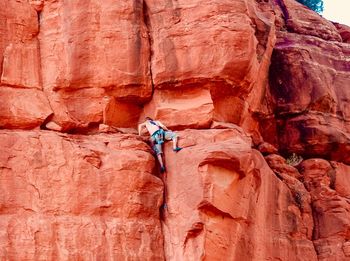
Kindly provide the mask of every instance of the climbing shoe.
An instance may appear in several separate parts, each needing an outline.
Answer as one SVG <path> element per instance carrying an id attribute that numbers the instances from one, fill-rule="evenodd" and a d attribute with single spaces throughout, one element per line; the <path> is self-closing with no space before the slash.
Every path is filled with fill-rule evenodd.
<path id="1" fill-rule="evenodd" d="M 160 170 L 161 173 L 164 173 L 166 171 L 165 167 L 161 167 Z"/>
<path id="2" fill-rule="evenodd" d="M 177 147 L 172 150 L 175 152 L 177 152 L 183 149 L 181 147 Z"/>

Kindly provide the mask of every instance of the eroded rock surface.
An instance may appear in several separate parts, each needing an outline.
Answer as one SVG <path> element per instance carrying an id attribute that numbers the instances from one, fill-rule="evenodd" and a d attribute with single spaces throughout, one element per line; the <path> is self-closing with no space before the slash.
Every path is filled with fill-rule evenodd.
<path id="1" fill-rule="evenodd" d="M 41 77 L 41 70 L 39 44 L 37 37 L 39 30 L 39 26 L 37 13 L 27 1 L 17 1 L 5 0 L 0 2 L 0 97 L 1 101 L 0 108 L 0 127 L 5 128 L 22 128 L 26 129 L 40 126 L 52 113 L 52 111 L 47 96 L 42 92 Z"/>
<path id="2" fill-rule="evenodd" d="M 152 46 L 151 64 L 155 93 L 150 105 L 145 107 L 144 113 L 161 119 L 175 128 L 207 128 L 213 120 L 229 122 L 242 125 L 250 113 L 248 108 L 255 105 L 247 101 L 258 99 L 262 96 L 263 89 L 260 85 L 268 70 L 273 44 L 275 40 L 273 18 L 271 14 L 271 7 L 266 9 L 252 1 L 230 0 L 210 0 L 202 1 L 194 0 L 188 1 L 145 1 L 146 20 L 149 28 Z M 188 121 L 184 121 L 186 109 L 190 115 Z M 196 99 L 192 97 L 197 88 Z"/>
<path id="3" fill-rule="evenodd" d="M 163 240 L 159 215 L 159 208 L 162 202 L 162 181 L 154 176 L 154 160 L 148 147 L 133 135 L 114 134 L 114 135 L 79 136 L 61 135 L 46 131 L 0 131 L 1 142 L 0 173 L 0 253 L 1 260 L 125 260 L 163 260 Z"/>
<path id="4" fill-rule="evenodd" d="M 349 212 L 350 206 L 347 183 L 350 167 L 339 163 L 330 163 L 322 159 L 310 159 L 305 161 L 301 165 L 301 172 L 304 177 L 306 187 L 310 192 L 312 199 L 312 205 L 314 213 L 315 228 L 313 237 L 319 260 L 345 260 L 349 259 L 349 248 L 350 240 L 349 236 L 350 220 Z"/>
<path id="5" fill-rule="evenodd" d="M 9 260 L 332 260 L 346 260 L 350 258 L 349 228 L 350 100 L 350 65 L 349 28 L 326 20 L 293 0 L 194 0 L 162 1 L 156 0 L 126 1 L 1 0 L 0 5 L 0 142 L 0 260 Z M 174 154 L 169 143 L 165 147 L 167 173 L 163 177 L 165 184 L 158 178 L 157 167 L 146 137 L 137 138 L 137 123 L 143 121 L 146 115 L 162 121 L 171 129 L 179 131 L 181 151 Z M 164 189 L 166 202 L 162 207 Z"/>
<path id="6" fill-rule="evenodd" d="M 149 36 L 143 17 L 143 8 L 142 1 L 99 1 L 72 1 L 68 3 L 64 1 L 46 1 L 40 16 L 40 35 L 39 33 L 42 66 L 44 69 L 42 74 L 43 86 L 49 98 L 55 112 L 54 121 L 65 129 L 80 128 L 87 128 L 88 124 L 102 122 L 104 106 L 101 101 L 106 96 L 113 100 L 123 100 L 132 109 L 135 103 L 142 103 L 151 98 L 152 91 L 149 62 L 150 55 Z M 114 117 L 107 122 L 117 125 L 121 123 L 118 118 Z M 127 119 L 132 126 L 136 124 L 132 117 Z"/>
<path id="7" fill-rule="evenodd" d="M 317 260 L 316 254 L 312 241 L 313 220 L 310 205 L 310 197 L 304 187 L 306 205 L 300 205 L 286 185 L 277 178 L 269 167 L 260 153 L 251 148 L 251 140 L 235 129 L 201 131 L 191 130 L 179 132 L 182 138 L 181 145 L 185 148 L 176 154 L 170 150 L 170 145 L 166 149 L 167 179 L 167 208 L 163 225 L 165 241 L 165 252 L 167 260 L 274 260 Z"/>
<path id="8" fill-rule="evenodd" d="M 341 38 L 330 36 L 338 33 L 337 29 L 327 21 L 314 14 L 316 20 L 321 22 L 312 34 L 307 31 L 293 30 L 287 26 L 288 31 L 281 30 L 277 34 L 277 40 L 271 60 L 270 75 L 270 89 L 272 106 L 275 116 L 277 129 L 271 131 L 275 131 L 278 141 L 267 132 L 262 131 L 264 138 L 275 144 L 278 143 L 280 151 L 287 153 L 294 152 L 309 157 L 323 157 L 349 164 L 350 147 L 349 102 L 350 97 L 349 88 L 346 88 L 350 80 L 349 63 L 350 50 L 348 43 L 343 43 Z M 289 1 L 280 1 L 278 6 L 285 9 L 284 13 L 289 12 L 298 14 L 296 22 L 306 27 L 309 22 L 310 17 L 292 6 L 297 4 Z M 291 20 L 284 14 L 287 25 Z M 328 36 L 323 35 L 326 31 Z"/>
<path id="9" fill-rule="evenodd" d="M 350 28 L 349 26 L 337 23 L 334 23 L 334 24 L 342 38 L 342 41 L 346 43 L 350 43 Z"/>

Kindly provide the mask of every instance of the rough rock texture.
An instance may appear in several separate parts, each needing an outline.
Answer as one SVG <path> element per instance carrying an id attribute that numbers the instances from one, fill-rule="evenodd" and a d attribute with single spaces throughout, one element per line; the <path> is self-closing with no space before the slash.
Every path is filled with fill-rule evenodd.
<path id="1" fill-rule="evenodd" d="M 316 254 L 312 241 L 313 220 L 310 206 L 306 209 L 298 205 L 288 187 L 275 176 L 260 153 L 252 149 L 250 139 L 234 129 L 212 130 L 205 131 L 191 130 L 180 132 L 183 150 L 174 156 L 168 145 L 166 152 L 166 162 L 168 167 L 167 178 L 167 204 L 168 208 L 163 225 L 165 240 L 165 251 L 167 260 L 316 260 Z"/>
<path id="2" fill-rule="evenodd" d="M 0 2 L 0 15 L 1 19 L 0 36 L 1 77 L 1 85 L 11 85 L 21 87 L 35 88 L 40 88 L 40 67 L 37 35 L 39 32 L 38 20 L 36 11 L 25 1 L 17 1 L 5 0 Z"/>
<path id="3" fill-rule="evenodd" d="M 0 97 L 1 101 L 0 106 L 0 127 L 5 128 L 22 128 L 26 129 L 36 127 L 41 125 L 45 120 L 49 116 L 53 113 L 46 97 L 42 91 L 34 89 L 23 89 L 13 88 L 5 86 L 0 86 Z"/>
<path id="4" fill-rule="evenodd" d="M 147 146 L 132 135 L 99 135 L 90 137 L 62 135 L 45 131 L 20 131 L 12 132 L 4 130 L 0 132 L 2 152 L 0 158 L 0 260 L 163 260 L 163 240 L 159 215 L 159 208 L 162 201 L 162 181 L 153 175 L 154 160 Z"/>
<path id="5" fill-rule="evenodd" d="M 342 41 L 346 43 L 350 43 L 350 28 L 349 26 L 337 23 L 334 23 L 334 24 L 342 38 Z"/>
<path id="6" fill-rule="evenodd" d="M 270 76 L 270 103 L 275 116 L 277 129 L 273 130 L 274 126 L 262 125 L 275 133 L 274 137 L 263 131 L 264 138 L 273 144 L 278 145 L 280 151 L 287 154 L 293 152 L 309 157 L 323 157 L 334 160 L 350 163 L 350 142 L 349 107 L 350 94 L 348 86 L 350 79 L 349 63 L 350 47 L 347 43 L 342 43 L 340 39 L 330 37 L 339 34 L 333 25 L 314 14 L 322 23 L 315 29 L 313 34 L 306 31 L 291 30 L 287 27 L 290 32 L 278 31 L 276 45 L 271 59 Z M 297 4 L 292 1 L 277 1 L 281 9 L 299 14 L 297 22 L 303 25 L 307 24 L 311 16 L 306 12 L 300 13 L 291 7 Z M 288 26 L 290 19 L 284 17 Z M 327 36 L 323 33 L 327 31 Z"/>
<path id="7" fill-rule="evenodd" d="M 170 128 L 209 128 L 212 122 L 214 110 L 213 100 L 212 100 L 209 89 L 197 88 L 190 88 L 190 87 L 180 92 L 174 92 L 171 90 L 161 90 L 154 93 L 152 101 L 144 107 L 144 116 L 150 115 L 160 120 Z"/>
<path id="8" fill-rule="evenodd" d="M 350 62 L 349 27 L 328 21 L 293 0 L 144 0 L 140 1 L 58 0 L 1 0 L 0 8 L 0 260 L 254 260 L 350 260 L 350 182 Z M 178 132 L 183 150 L 174 154 L 169 143 L 165 145 L 166 175 L 158 176 L 158 166 L 147 143 L 148 136 L 137 137 L 137 123 L 143 121 L 145 116 L 154 117 Z"/>
<path id="9" fill-rule="evenodd" d="M 304 177 L 304 182 L 312 198 L 312 206 L 314 213 L 315 228 L 313 237 L 319 260 L 346 260 L 350 258 L 349 245 L 350 241 L 350 204 L 348 194 L 346 190 L 348 190 L 347 181 L 340 185 L 339 183 L 348 179 L 350 167 L 337 163 L 333 164 L 321 159 L 310 159 L 305 161 L 301 165 L 301 171 Z"/>
<path id="10" fill-rule="evenodd" d="M 152 90 L 149 63 L 150 52 L 148 32 L 144 22 L 142 1 L 72 1 L 68 2 L 61 1 L 46 1 L 40 16 L 40 35 L 39 33 L 42 66 L 44 69 L 42 75 L 44 89 L 48 96 L 55 112 L 53 121 L 62 126 L 63 129 L 86 128 L 88 124 L 102 122 L 103 118 L 103 111 L 106 105 L 102 103 L 103 97 L 107 96 L 112 100 L 116 98 L 125 102 L 133 108 L 135 103 L 141 103 L 150 98 Z M 112 118 L 108 123 L 119 125 L 118 118 Z M 127 118 L 134 126 L 137 121 Z M 116 104 L 112 103 L 109 107 Z"/>
<path id="11" fill-rule="evenodd" d="M 163 1 L 145 1 L 146 20 L 150 33 L 152 48 L 151 64 L 155 93 L 150 105 L 145 107 L 145 113 L 163 120 L 173 127 L 180 128 L 189 127 L 206 128 L 212 120 L 216 120 L 235 123 L 241 125 L 249 118 L 248 108 L 255 105 L 248 102 L 254 98 L 259 99 L 262 95 L 263 89 L 260 85 L 267 73 L 273 44 L 275 39 L 273 17 L 269 8 L 263 9 L 264 5 L 257 5 L 254 1 L 228 0 L 211 0 L 201 1 L 197 0 Z M 186 124 L 183 116 L 186 109 L 195 112 Z M 194 94 L 194 88 L 201 88 L 197 92 L 198 101 L 188 102 Z"/>
<path id="12" fill-rule="evenodd" d="M 261 121 L 261 131 L 265 140 L 275 145 L 283 155 L 288 156 L 287 163 L 277 159 L 277 155 L 269 155 L 266 160 L 279 178 L 285 182 L 294 195 L 298 195 L 300 204 L 312 209 L 314 225 L 312 238 L 315 246 L 318 260 L 349 260 L 349 241 L 348 214 L 349 204 L 347 194 L 347 184 L 348 166 L 338 162 L 350 164 L 350 148 L 349 101 L 350 95 L 348 86 L 350 81 L 350 50 L 346 38 L 346 26 L 333 25 L 316 14 L 306 9 L 296 7 L 300 5 L 290 0 L 275 1 L 278 15 L 276 26 L 278 28 L 276 44 L 272 55 L 269 79 L 269 88 L 267 93 L 265 106 L 267 113 L 266 117 Z M 315 157 L 323 159 L 309 159 L 296 166 L 298 170 L 290 166 L 293 162 L 293 155 L 302 155 L 302 159 Z M 304 200 L 306 194 L 312 199 Z M 335 160 L 330 163 L 326 160 Z M 273 116 L 269 115 L 272 110 Z"/>
<path id="13" fill-rule="evenodd" d="M 40 70 L 41 71 L 39 47 L 37 36 L 39 32 L 39 27 L 37 13 L 27 1 L 19 1 L 5 0 L 0 2 L 0 97 L 1 101 L 0 110 L 0 127 L 11 128 L 30 128 L 39 126 L 53 113 L 47 98 L 42 91 Z"/>
<path id="14" fill-rule="evenodd" d="M 300 3 L 293 0 L 277 0 L 278 6 L 277 8 L 280 8 L 285 22 L 285 26 L 289 32 L 298 34 L 318 37 L 326 40 L 337 41 L 341 41 L 341 37 L 335 26 L 329 21 L 323 18 L 319 15 L 305 6 Z"/>

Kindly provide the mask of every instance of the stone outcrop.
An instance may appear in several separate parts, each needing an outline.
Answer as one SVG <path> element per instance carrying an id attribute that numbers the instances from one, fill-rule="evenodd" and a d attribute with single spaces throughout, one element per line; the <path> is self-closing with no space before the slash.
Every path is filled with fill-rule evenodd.
<path id="1" fill-rule="evenodd" d="M 349 27 L 329 21 L 293 0 L 156 0 L 126 1 L 1 0 L 0 8 L 0 260 L 319 260 L 346 260 L 350 258 L 349 178 L 350 166 L 350 63 Z M 175 153 L 168 142 L 164 146 L 167 173 L 161 176 L 147 136 L 137 136 L 137 125 L 146 116 L 154 117 L 178 133 L 182 150 Z"/>
<path id="2" fill-rule="evenodd" d="M 148 147 L 139 139 L 132 135 L 121 134 L 92 136 L 88 137 L 64 135 L 46 131 L 0 131 L 1 148 L 0 165 L 0 188 L 2 192 L 0 199 L 0 260 L 121 260 L 134 259 L 143 260 L 163 260 L 163 240 L 159 215 L 159 208 L 162 202 L 163 185 L 161 181 L 153 175 L 154 169 L 154 160 Z"/>
<path id="3" fill-rule="evenodd" d="M 332 37 L 332 35 L 339 35 L 337 29 L 331 24 L 314 13 L 313 21 L 320 21 L 321 26 L 314 29 L 314 33 L 307 33 L 310 31 L 290 29 L 288 24 L 292 18 L 286 18 L 287 11 L 294 14 L 296 24 L 300 24 L 299 29 L 308 26 L 312 11 L 302 12 L 292 6 L 298 4 L 288 0 L 279 2 L 279 6 L 283 11 L 288 31 L 278 31 L 277 40 L 271 60 L 270 75 L 270 92 L 272 97 L 269 102 L 274 112 L 276 124 L 272 126 L 263 125 L 275 133 L 277 139 L 263 131 L 264 138 L 273 144 L 277 143 L 280 151 L 287 154 L 293 152 L 309 157 L 324 157 L 328 159 L 339 161 L 350 164 L 350 145 L 349 104 L 350 94 L 347 85 L 350 79 L 349 64 L 350 47 L 347 43 L 343 43 L 339 37 Z M 276 125 L 277 129 L 273 130 Z"/>
<path id="4" fill-rule="evenodd" d="M 304 161 L 301 165 L 301 172 L 303 175 L 305 184 L 312 197 L 312 206 L 314 213 L 315 228 L 313 237 L 315 246 L 319 260 L 345 260 L 350 257 L 349 248 L 349 239 L 350 218 L 349 213 L 350 205 L 347 192 L 348 191 L 347 182 L 343 182 L 349 174 L 349 167 L 338 163 L 332 164 L 322 159 L 311 159 Z M 345 185 L 346 189 L 344 190 Z"/>
<path id="5" fill-rule="evenodd" d="M 249 108 L 255 106 L 255 100 L 261 98 L 263 90 L 262 83 L 266 77 L 273 45 L 275 40 L 273 17 L 270 12 L 272 7 L 266 8 L 251 1 L 231 0 L 217 0 L 197 1 L 144 1 L 144 9 L 146 21 L 150 34 L 151 46 L 151 65 L 154 87 L 154 99 L 145 107 L 144 114 L 161 119 L 167 124 L 176 128 L 207 128 L 213 120 L 235 123 L 241 125 L 253 125 L 248 121 L 251 117 Z M 194 115 L 187 116 L 187 111 L 194 112 Z M 194 94 L 197 99 L 192 102 Z"/>
<path id="6" fill-rule="evenodd" d="M 1 100 L 0 107 L 0 127 L 9 129 L 13 128 L 28 129 L 40 126 L 49 116 L 53 113 L 47 98 L 41 90 L 33 89 L 29 89 L 13 88 L 6 86 L 0 86 L 0 96 Z"/>
<path id="7" fill-rule="evenodd" d="M 313 36 L 321 38 L 325 40 L 336 41 L 341 41 L 341 37 L 335 26 L 329 21 L 323 18 L 318 14 L 311 10 L 307 7 L 293 0 L 277 0 L 278 8 L 279 8 L 284 20 L 282 23 L 289 33 L 293 33 L 310 36 Z M 316 23 L 319 26 L 315 26 Z"/>
<path id="8" fill-rule="evenodd" d="M 0 127 L 5 128 L 21 128 L 26 129 L 40 126 L 52 113 L 47 96 L 42 92 L 41 77 L 41 70 L 39 44 L 37 37 L 39 31 L 39 27 L 37 13 L 27 1 L 17 1 L 5 0 L 0 2 L 0 97 L 1 101 L 0 110 Z"/>
<path id="9" fill-rule="evenodd" d="M 167 209 L 163 226 L 163 231 L 165 239 L 165 253 L 167 260 L 316 260 L 316 253 L 311 239 L 313 226 L 312 212 L 310 207 L 299 206 L 289 188 L 275 176 L 260 153 L 251 148 L 251 140 L 233 128 L 224 130 L 190 130 L 179 132 L 184 149 L 175 156 L 168 145 L 166 152 L 167 176 Z"/>
<path id="10" fill-rule="evenodd" d="M 342 41 L 346 43 L 350 43 L 350 28 L 349 26 L 337 23 L 334 23 L 334 24 L 342 38 Z"/>
<path id="11" fill-rule="evenodd" d="M 143 8 L 142 1 L 88 1 L 83 2 L 73 1 L 68 3 L 61 1 L 46 1 L 40 16 L 40 31 L 39 36 L 42 67 L 47 68 L 42 72 L 43 87 L 49 98 L 55 114 L 52 120 L 65 130 L 88 127 L 92 124 L 102 122 L 104 117 L 103 113 L 105 106 L 112 107 L 118 112 L 120 106 L 134 108 L 137 103 L 143 103 L 151 98 L 152 90 L 149 60 L 150 55 L 149 36 L 143 17 Z M 135 118 L 131 117 L 123 120 L 118 117 L 108 117 L 107 123 L 115 125 L 125 125 L 125 121 L 130 121 L 128 128 L 136 124 Z M 101 103 L 104 97 L 111 101 L 110 105 Z"/>

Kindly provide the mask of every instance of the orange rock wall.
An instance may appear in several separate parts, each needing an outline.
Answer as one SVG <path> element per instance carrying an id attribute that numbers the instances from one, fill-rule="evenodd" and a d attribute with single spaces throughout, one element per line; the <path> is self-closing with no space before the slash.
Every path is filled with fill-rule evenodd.
<path id="1" fill-rule="evenodd" d="M 117 135 L 73 136 L 47 131 L 12 131 L 2 130 L 0 134 L 2 142 L 0 165 L 1 172 L 0 181 L 1 196 L 0 201 L 0 260 L 125 260 L 130 259 L 163 260 L 163 239 L 159 214 L 159 208 L 162 202 L 163 185 L 161 181 L 153 175 L 154 161 L 149 149 L 143 142 L 130 135 Z"/>
<path id="2" fill-rule="evenodd" d="M 2 0 L 0 4 L 0 190 L 0 260 L 287 260 L 347 260 L 350 256 L 349 180 L 350 170 L 350 91 L 350 64 L 349 27 L 330 22 L 293 0 L 165 0 L 122 1 Z M 182 151 L 174 154 L 169 143 L 165 145 L 166 174 L 161 175 L 145 134 L 141 137 L 136 135 L 136 126 L 146 115 L 156 118 L 179 134 Z"/>

